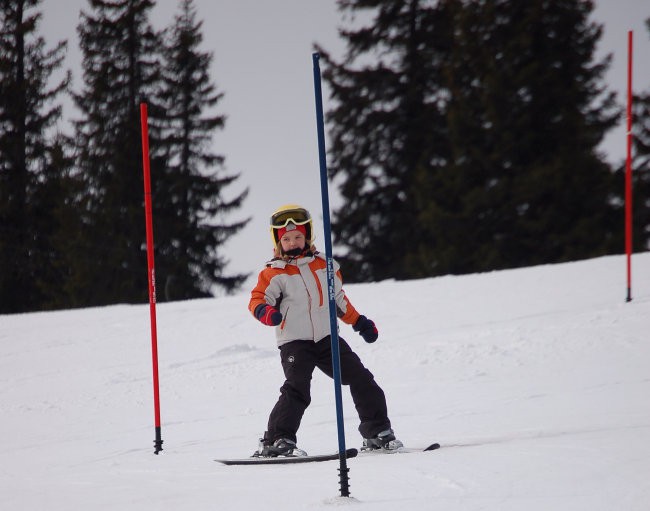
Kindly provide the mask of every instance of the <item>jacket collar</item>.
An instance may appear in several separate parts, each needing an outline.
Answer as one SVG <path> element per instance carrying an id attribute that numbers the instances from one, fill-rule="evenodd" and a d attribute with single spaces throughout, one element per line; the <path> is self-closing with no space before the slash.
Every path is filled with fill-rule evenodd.
<path id="1" fill-rule="evenodd" d="M 286 259 L 282 258 L 275 258 L 268 262 L 267 265 L 273 268 L 284 268 L 288 265 L 302 266 L 308 264 L 313 261 L 315 256 L 310 251 L 307 254 L 293 258 Z"/>

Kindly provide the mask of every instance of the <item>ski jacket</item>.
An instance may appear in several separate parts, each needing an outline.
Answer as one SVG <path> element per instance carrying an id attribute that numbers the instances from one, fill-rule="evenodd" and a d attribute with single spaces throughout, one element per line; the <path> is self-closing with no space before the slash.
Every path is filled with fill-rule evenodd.
<path id="1" fill-rule="evenodd" d="M 255 314 L 255 310 L 259 305 L 268 304 L 279 310 L 283 318 L 281 323 L 275 329 L 278 346 L 297 340 L 310 340 L 317 342 L 330 334 L 330 324 L 326 267 L 325 257 L 319 253 L 309 254 L 292 260 L 275 259 L 269 262 L 259 275 L 257 284 L 252 291 L 249 306 L 251 313 Z M 342 278 L 338 263 L 333 261 L 335 276 L 335 299 L 338 317 L 345 323 L 353 325 L 359 319 L 359 314 L 347 298 L 342 288 Z"/>

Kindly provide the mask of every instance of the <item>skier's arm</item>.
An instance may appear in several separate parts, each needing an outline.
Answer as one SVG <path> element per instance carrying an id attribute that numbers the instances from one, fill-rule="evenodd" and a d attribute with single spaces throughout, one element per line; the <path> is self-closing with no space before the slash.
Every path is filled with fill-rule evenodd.
<path id="1" fill-rule="evenodd" d="M 342 275 L 339 269 L 335 274 L 335 290 L 336 294 L 337 316 L 345 323 L 352 325 L 356 323 L 360 315 L 359 313 L 346 296 L 342 286 Z"/>
<path id="2" fill-rule="evenodd" d="M 375 342 L 378 337 L 378 331 L 373 321 L 360 314 L 351 303 L 345 294 L 342 287 L 342 275 L 339 269 L 336 273 L 335 283 L 336 287 L 336 297 L 338 313 L 339 318 L 346 323 L 352 325 L 354 330 L 359 333 L 364 340 L 369 343 Z"/>
<path id="3" fill-rule="evenodd" d="M 251 297 L 248 308 L 251 313 L 259 320 L 263 323 L 269 325 L 275 325 L 279 324 L 278 318 L 281 322 L 281 316 L 275 307 L 281 294 L 278 284 L 272 278 L 278 273 L 270 268 L 266 268 L 259 274 L 258 281 L 251 293 Z"/>

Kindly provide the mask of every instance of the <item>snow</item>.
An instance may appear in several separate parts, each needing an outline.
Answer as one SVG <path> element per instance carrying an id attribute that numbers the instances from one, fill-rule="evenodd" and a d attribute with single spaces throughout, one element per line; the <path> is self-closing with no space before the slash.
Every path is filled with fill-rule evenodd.
<path id="1" fill-rule="evenodd" d="M 626 304 L 625 257 L 621 256 L 481 274 L 345 286 L 356 308 L 377 322 L 381 338 L 369 346 L 345 324 L 340 331 L 385 388 L 394 429 L 407 446 L 423 447 L 436 440 L 444 447 L 434 452 L 362 457 L 349 460 L 351 498 L 339 497 L 338 462 L 264 467 L 226 467 L 213 462 L 214 457 L 245 457 L 254 451 L 283 379 L 272 330 L 257 323 L 247 310 L 248 294 L 157 305 L 163 452 L 153 455 L 154 426 L 149 305 L 127 305 L 0 317 L 0 508 L 16 510 L 208 510 L 304 510 L 340 508 L 383 510 L 613 510 L 640 511 L 650 509 L 650 370 L 650 252 L 633 256 L 633 300 Z M 317 372 L 313 381 L 313 399 L 299 432 L 299 445 L 314 455 L 338 449 L 332 380 Z M 347 448 L 360 445 L 355 412 L 347 391 L 343 392 Z"/>

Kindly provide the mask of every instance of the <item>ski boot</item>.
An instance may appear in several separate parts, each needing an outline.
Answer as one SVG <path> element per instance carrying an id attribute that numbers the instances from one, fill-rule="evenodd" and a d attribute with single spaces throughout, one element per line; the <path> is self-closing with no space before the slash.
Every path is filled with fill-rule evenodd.
<path id="1" fill-rule="evenodd" d="M 263 437 L 260 441 L 258 450 L 253 455 L 253 457 L 279 457 L 277 456 L 287 457 L 307 456 L 306 452 L 298 448 L 295 442 L 289 439 L 282 438 L 275 440 L 272 444 L 268 443 Z"/>
<path id="2" fill-rule="evenodd" d="M 365 451 L 380 450 L 388 452 L 393 452 L 398 450 L 403 447 L 403 443 L 395 437 L 394 431 L 390 428 L 379 433 L 371 438 L 364 438 L 362 448 L 361 446 L 361 451 Z"/>

